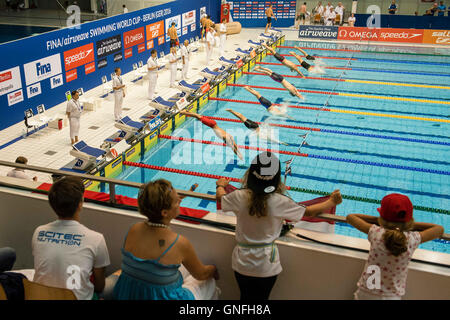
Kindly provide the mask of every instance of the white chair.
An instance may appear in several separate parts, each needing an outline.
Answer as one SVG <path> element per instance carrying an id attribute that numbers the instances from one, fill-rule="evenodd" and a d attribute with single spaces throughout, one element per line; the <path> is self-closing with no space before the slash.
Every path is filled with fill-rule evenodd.
<path id="1" fill-rule="evenodd" d="M 43 124 L 47 124 L 51 121 L 53 121 L 55 117 L 50 117 L 45 114 L 46 109 L 45 108 L 44 104 L 42 104 L 37 106 L 38 120 L 40 122 Z"/>
<path id="2" fill-rule="evenodd" d="M 100 99 L 91 97 L 86 97 L 83 88 L 78 88 L 80 89 L 77 89 L 79 96 L 79 101 L 81 105 L 82 105 L 84 110 L 95 111 L 99 106 L 100 108 Z"/>
<path id="3" fill-rule="evenodd" d="M 106 97 L 108 94 L 113 92 L 112 80 L 112 78 L 110 83 L 108 82 L 107 77 L 105 74 L 101 79 L 102 79 L 102 89 L 103 93 L 102 97 Z"/>
<path id="4" fill-rule="evenodd" d="M 24 122 L 26 127 L 27 137 L 30 129 L 32 128 L 36 130 L 39 129 L 41 123 L 34 117 L 34 114 L 31 108 L 30 108 L 24 111 Z"/>

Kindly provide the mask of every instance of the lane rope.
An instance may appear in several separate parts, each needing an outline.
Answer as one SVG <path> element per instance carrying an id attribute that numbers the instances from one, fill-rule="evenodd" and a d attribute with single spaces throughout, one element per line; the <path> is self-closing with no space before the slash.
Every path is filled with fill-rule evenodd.
<path id="1" fill-rule="evenodd" d="M 131 162 L 127 161 L 123 161 L 123 165 L 148 169 L 169 172 L 181 174 L 201 177 L 213 179 L 225 178 L 229 180 L 237 183 L 241 183 L 241 179 L 225 176 L 216 175 L 198 172 L 165 167 L 161 166 L 150 165 L 142 163 Z M 311 189 L 286 186 L 287 190 L 304 193 L 319 195 L 329 195 L 329 192 Z M 342 194 L 342 198 L 345 199 L 356 201 L 369 203 L 380 204 L 381 200 Z M 450 215 L 450 210 L 433 208 L 429 207 L 413 205 L 414 209 L 422 211 Z"/>

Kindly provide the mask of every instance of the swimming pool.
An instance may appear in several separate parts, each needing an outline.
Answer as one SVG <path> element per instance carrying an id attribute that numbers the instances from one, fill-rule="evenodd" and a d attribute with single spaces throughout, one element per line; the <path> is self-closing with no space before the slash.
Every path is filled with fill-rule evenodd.
<path id="1" fill-rule="evenodd" d="M 24 38 L 27 37 L 51 31 L 58 28 L 50 27 L 27 26 L 19 25 L 8 25 L 0 24 L 0 43 L 3 43 Z"/>
<path id="2" fill-rule="evenodd" d="M 414 217 L 416 221 L 437 223 L 444 226 L 446 234 L 450 231 L 449 207 L 450 191 L 450 51 L 437 53 L 431 49 L 406 48 L 404 52 L 387 53 L 391 48 L 366 45 L 353 45 L 351 50 L 330 48 L 323 44 L 311 42 L 287 41 L 276 51 L 289 56 L 290 47 L 299 46 L 325 63 L 325 74 L 319 75 L 304 73 L 308 79 L 298 78 L 272 56 L 268 56 L 259 64 L 283 75 L 299 89 L 307 100 L 301 101 L 292 97 L 276 82 L 254 70 L 242 76 L 234 86 L 228 87 L 218 100 L 211 101 L 199 113 L 215 118 L 220 127 L 233 134 L 238 145 L 254 145 L 253 136 L 245 137 L 247 131 L 244 125 L 224 109 L 231 108 L 254 121 L 265 121 L 272 124 L 280 140 L 290 145 L 259 144 L 258 147 L 281 151 L 278 155 L 282 163 L 293 158 L 291 175 L 287 177 L 286 185 L 293 187 L 288 194 L 296 201 L 309 200 L 338 188 L 346 197 L 335 213 L 342 216 L 352 213 L 378 215 L 376 202 L 389 193 L 396 192 L 408 195 L 416 207 Z M 206 131 L 199 121 L 189 118 L 180 128 L 169 135 L 198 140 L 192 141 L 176 141 L 166 137 L 139 161 L 148 164 L 202 173 L 241 178 L 257 151 L 240 149 L 246 158 L 241 162 L 228 148 L 218 145 L 203 144 L 202 140 L 222 141 Z M 162 178 L 170 180 L 176 188 L 187 190 L 194 183 L 199 183 L 198 192 L 215 194 L 215 179 L 184 174 L 130 167 L 125 167 L 118 179 L 141 182 Z M 244 89 L 243 85 L 252 86 L 271 102 L 288 104 L 288 114 L 295 119 L 270 118 L 265 108 L 255 103 L 257 99 Z M 186 197 L 181 206 L 216 211 L 215 203 Z M 448 253 L 450 249 L 448 241 L 436 240 L 423 244 L 419 248 Z M 345 224 L 337 223 L 335 234 L 364 238 L 368 236 Z M 136 197 L 136 190 L 118 187 L 116 193 Z M 298 148 L 307 132 L 306 143 L 297 155 Z M 295 62 L 295 57 L 286 57 Z"/>

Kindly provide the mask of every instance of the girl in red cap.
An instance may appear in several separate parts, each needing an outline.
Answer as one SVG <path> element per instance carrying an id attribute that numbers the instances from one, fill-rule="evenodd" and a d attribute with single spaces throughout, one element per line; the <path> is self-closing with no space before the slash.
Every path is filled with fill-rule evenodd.
<path id="1" fill-rule="evenodd" d="M 413 206 L 409 198 L 405 195 L 393 193 L 384 197 L 379 208 L 380 217 L 358 214 L 351 214 L 347 216 L 347 222 L 359 230 L 367 234 L 370 245 L 369 256 L 365 266 L 364 271 L 357 284 L 358 288 L 354 295 L 356 300 L 400 300 L 405 293 L 408 265 L 415 250 L 422 243 L 441 237 L 444 231 L 443 227 L 435 224 L 414 222 L 413 215 Z"/>
<path id="2" fill-rule="evenodd" d="M 197 118 L 199 120 L 205 125 L 213 129 L 217 137 L 218 137 L 223 140 L 226 145 L 230 147 L 233 151 L 240 159 L 241 160 L 243 160 L 243 157 L 239 150 L 237 145 L 234 140 L 232 136 L 224 130 L 218 126 L 215 120 L 207 118 L 207 117 L 194 113 L 183 110 L 179 113 L 186 116 L 193 117 Z"/>

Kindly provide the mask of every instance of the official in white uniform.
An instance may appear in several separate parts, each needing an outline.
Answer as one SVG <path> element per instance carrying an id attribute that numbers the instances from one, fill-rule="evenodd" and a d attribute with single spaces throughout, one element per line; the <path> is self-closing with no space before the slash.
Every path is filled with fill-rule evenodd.
<path id="1" fill-rule="evenodd" d="M 115 121 L 119 121 L 122 117 L 122 109 L 123 99 L 125 96 L 125 92 L 124 90 L 125 86 L 123 83 L 121 76 L 121 69 L 119 68 L 115 68 L 115 74 L 113 78 L 113 82 L 114 98 L 115 102 L 114 109 L 114 115 Z"/>
<path id="2" fill-rule="evenodd" d="M 339 13 L 340 18 L 339 25 L 342 25 L 343 17 L 345 8 L 343 6 L 341 2 L 339 2 L 337 7 L 335 8 L 335 12 L 337 16 Z"/>
<path id="3" fill-rule="evenodd" d="M 180 49 L 182 60 L 183 67 L 182 68 L 182 78 L 185 80 L 187 80 L 188 76 L 188 72 L 190 57 L 189 41 L 187 40 L 185 40 L 183 45 L 181 45 Z"/>
<path id="4" fill-rule="evenodd" d="M 78 142 L 79 131 L 80 125 L 80 117 L 82 112 L 82 108 L 79 101 L 78 100 L 79 96 L 78 91 L 75 90 L 71 92 L 72 99 L 67 103 L 66 112 L 67 116 L 68 116 L 70 128 L 70 136 L 72 145 L 77 142 Z"/>
<path id="5" fill-rule="evenodd" d="M 24 169 L 16 168 L 15 168 L 10 171 L 7 174 L 8 177 L 13 177 L 28 180 L 32 180 L 37 181 L 37 177 L 35 175 L 32 179 L 28 174 L 26 174 Z M 15 163 L 21 164 L 25 164 L 26 165 L 28 161 L 27 158 L 23 157 L 24 156 L 20 156 L 16 158 Z"/>
<path id="6" fill-rule="evenodd" d="M 224 54 L 226 38 L 227 38 L 227 35 L 226 19 L 223 19 L 221 24 L 220 25 L 219 29 L 220 39 L 220 56 L 223 56 Z"/>
<path id="7" fill-rule="evenodd" d="M 206 35 L 206 51 L 206 65 L 209 65 L 213 48 L 214 42 L 214 37 L 211 31 L 211 28 L 207 28 Z"/>
<path id="8" fill-rule="evenodd" d="M 334 23 L 336 18 L 336 14 L 333 7 L 331 7 L 329 12 L 328 10 L 328 14 L 326 13 L 324 17 L 325 21 L 325 25 L 328 26 L 332 26 Z"/>
<path id="9" fill-rule="evenodd" d="M 149 58 L 147 62 L 148 73 L 149 77 L 148 92 L 148 97 L 151 101 L 154 98 L 155 90 L 157 82 L 158 76 L 158 69 L 159 67 L 157 61 L 157 52 L 154 48 L 151 52 L 151 56 Z"/>
<path id="10" fill-rule="evenodd" d="M 176 55 L 176 47 L 174 46 L 170 48 L 170 54 L 167 55 L 167 56 L 169 62 L 170 74 L 170 86 L 171 88 L 175 86 L 175 82 L 177 73 L 177 65 L 178 59 Z"/>

